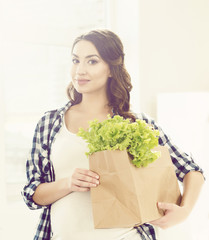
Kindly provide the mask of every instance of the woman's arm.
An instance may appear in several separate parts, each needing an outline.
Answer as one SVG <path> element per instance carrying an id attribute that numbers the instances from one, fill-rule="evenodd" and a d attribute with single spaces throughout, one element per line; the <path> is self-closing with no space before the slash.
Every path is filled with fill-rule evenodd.
<path id="1" fill-rule="evenodd" d="M 149 222 L 152 224 L 156 226 L 160 227 L 164 229 L 175 225 L 183 221 L 188 217 L 192 210 L 197 200 L 200 193 L 201 188 L 204 182 L 204 178 L 202 174 L 202 173 L 195 171 L 191 171 L 185 175 L 183 182 L 183 194 L 180 206 L 176 205 L 177 204 L 165 203 L 158 203 L 158 208 L 163 210 L 165 214 L 164 216 L 156 220 Z"/>
<path id="2" fill-rule="evenodd" d="M 70 177 L 61 179 L 56 181 L 52 182 L 41 183 L 36 189 L 34 194 L 33 195 L 33 200 L 36 204 L 44 206 L 49 205 L 60 199 L 65 196 L 75 191 L 81 192 L 85 192 L 90 190 L 91 187 L 95 187 L 98 186 L 99 182 L 99 176 L 95 173 L 91 171 L 90 170 L 77 168 Z"/>
<path id="3" fill-rule="evenodd" d="M 57 181 L 53 182 L 51 182 L 41 183 L 36 189 L 32 198 L 35 203 L 42 206 L 49 205 L 61 198 L 65 196 L 70 193 L 70 190 L 68 184 L 68 179 L 66 178 L 64 178 Z"/>
<path id="4" fill-rule="evenodd" d="M 204 182 L 204 178 L 202 174 L 203 173 L 197 172 L 192 171 L 185 175 L 183 182 L 183 185 L 184 189 L 182 198 L 180 207 L 184 207 L 187 208 L 188 211 L 191 212 L 197 200 L 201 190 L 201 188 Z"/>

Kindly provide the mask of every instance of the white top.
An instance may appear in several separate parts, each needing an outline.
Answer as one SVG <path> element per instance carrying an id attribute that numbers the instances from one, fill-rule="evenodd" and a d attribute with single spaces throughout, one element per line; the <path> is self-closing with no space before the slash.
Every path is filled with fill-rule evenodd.
<path id="1" fill-rule="evenodd" d="M 137 231 L 135 229 L 125 228 L 117 229 L 119 228 L 109 229 L 94 229 L 92 211 L 90 196 L 90 191 L 86 192 L 74 192 L 66 196 L 52 204 L 51 211 L 51 222 L 53 234 L 53 240 L 70 240 L 68 239 L 77 240 L 101 240 L 124 239 L 123 237 Z M 75 134 L 68 131 L 63 120 L 63 124 L 52 147 L 51 158 L 54 167 L 56 180 L 67 177 L 69 177 L 75 168 L 85 168 L 89 169 L 88 159 L 84 152 L 88 151 L 86 142 Z"/>

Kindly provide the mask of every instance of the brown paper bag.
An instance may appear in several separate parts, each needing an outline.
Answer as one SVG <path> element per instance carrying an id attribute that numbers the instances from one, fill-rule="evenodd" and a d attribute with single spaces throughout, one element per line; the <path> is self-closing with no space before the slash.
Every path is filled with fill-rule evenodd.
<path id="1" fill-rule="evenodd" d="M 100 185 L 96 188 L 91 188 L 91 197 L 93 213 L 94 223 L 95 228 L 112 228 L 131 227 L 142 224 L 149 221 L 157 219 L 164 214 L 157 209 L 157 202 L 166 202 L 179 204 L 180 202 L 181 196 L 174 168 L 167 148 L 165 147 L 159 146 L 153 150 L 161 151 L 161 157 L 146 167 L 140 168 L 136 168 L 130 161 L 129 154 L 125 151 L 121 151 L 117 150 L 113 151 L 103 151 L 92 154 L 89 158 L 90 169 L 100 175 Z"/>

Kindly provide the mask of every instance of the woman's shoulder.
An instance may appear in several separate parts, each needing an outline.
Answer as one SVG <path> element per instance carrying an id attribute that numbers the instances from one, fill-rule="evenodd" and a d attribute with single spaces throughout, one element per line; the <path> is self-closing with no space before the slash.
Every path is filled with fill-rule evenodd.
<path id="1" fill-rule="evenodd" d="M 58 117 L 59 113 L 59 109 L 54 109 L 56 110 L 50 110 L 45 112 L 40 118 L 38 122 L 38 125 L 42 125 L 41 126 L 46 124 L 47 123 L 53 122 L 53 120 L 54 120 Z"/>
<path id="2" fill-rule="evenodd" d="M 37 124 L 42 126 L 46 124 L 50 124 L 56 120 L 56 119 L 61 118 L 65 115 L 64 114 L 68 109 L 71 105 L 71 102 L 69 102 L 63 107 L 52 110 L 47 111 L 43 114 L 38 122 L 39 123 Z"/>
<path id="3" fill-rule="evenodd" d="M 144 120 L 145 122 L 151 124 L 155 124 L 155 120 L 151 117 L 145 113 L 144 112 L 141 112 L 137 113 L 132 113 L 135 115 L 136 119 Z"/>

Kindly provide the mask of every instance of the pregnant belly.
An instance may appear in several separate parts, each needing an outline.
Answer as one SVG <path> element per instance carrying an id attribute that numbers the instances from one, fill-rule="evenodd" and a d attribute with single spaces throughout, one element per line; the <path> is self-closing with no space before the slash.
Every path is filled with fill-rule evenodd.
<path id="1" fill-rule="evenodd" d="M 90 192 L 80 193 L 82 192 L 74 192 L 70 194 L 59 200 L 53 204 L 52 203 L 51 212 L 51 220 L 52 228 L 53 232 L 62 236 L 78 232 L 85 231 L 89 231 L 89 230 L 94 228 L 93 225 L 93 220 L 91 207 L 90 196 Z"/>
<path id="2" fill-rule="evenodd" d="M 70 240 L 68 239 L 77 240 L 98 240 L 98 239 L 102 240 L 123 239 L 123 236 L 132 231 L 131 228 L 97 229 L 94 228 L 92 209 L 91 205 L 90 192 L 74 192 L 52 204 L 51 209 L 51 223 L 53 234 L 53 240 Z"/>

